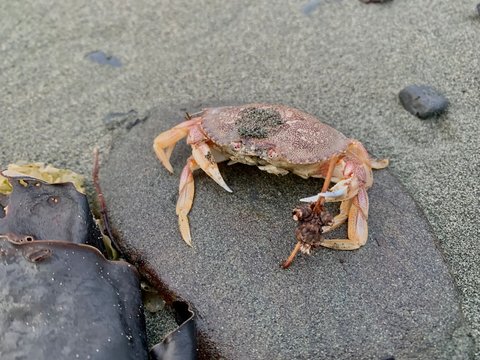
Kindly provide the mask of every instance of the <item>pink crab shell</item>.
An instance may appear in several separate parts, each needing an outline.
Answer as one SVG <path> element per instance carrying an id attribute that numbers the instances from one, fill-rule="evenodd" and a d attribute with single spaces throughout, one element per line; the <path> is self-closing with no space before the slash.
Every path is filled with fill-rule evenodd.
<path id="1" fill-rule="evenodd" d="M 205 134 L 214 144 L 225 152 L 236 155 L 243 155 L 254 156 L 269 162 L 284 162 L 294 165 L 312 164 L 319 163 L 345 151 L 352 140 L 333 128 L 323 123 L 313 116 L 300 110 L 282 105 L 260 104 L 247 104 L 249 105 L 208 108 L 203 111 L 201 126 Z M 247 110 L 258 111 L 266 110 L 276 115 L 280 123 L 268 126 L 267 136 L 243 136 L 238 124 Z"/>

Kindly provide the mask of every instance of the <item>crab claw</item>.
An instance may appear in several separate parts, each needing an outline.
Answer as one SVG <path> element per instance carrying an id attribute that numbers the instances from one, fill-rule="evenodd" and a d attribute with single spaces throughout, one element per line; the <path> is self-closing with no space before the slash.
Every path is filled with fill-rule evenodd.
<path id="1" fill-rule="evenodd" d="M 184 128 L 181 129 L 177 128 L 173 128 L 162 133 L 157 136 L 154 141 L 154 150 L 157 156 L 164 166 L 169 172 L 173 173 L 173 168 L 169 160 L 174 147 L 177 142 L 181 139 L 188 135 L 188 129 Z M 166 149 L 166 152 L 163 150 Z"/>
<path id="2" fill-rule="evenodd" d="M 355 196 L 358 192 L 359 186 L 358 181 L 355 177 L 351 177 L 340 181 L 327 192 L 322 192 L 314 196 L 303 198 L 299 201 L 304 202 L 310 202 L 317 201 L 320 197 L 324 197 L 326 202 L 333 202 L 344 201 L 350 199 Z"/>
<path id="3" fill-rule="evenodd" d="M 225 182 L 219 171 L 217 164 L 211 158 L 211 152 L 209 146 L 205 143 L 192 144 L 192 155 L 199 167 L 219 185 L 228 192 L 233 192 Z"/>
<path id="4" fill-rule="evenodd" d="M 340 198 L 345 196 L 347 192 L 347 188 L 342 188 L 334 191 L 326 192 L 322 192 L 318 194 L 313 196 L 300 199 L 301 202 L 307 202 L 305 203 L 316 202 L 320 197 L 324 197 L 327 202 L 329 198 L 334 199 Z"/>
<path id="5" fill-rule="evenodd" d="M 299 200 L 302 202 L 309 203 L 318 201 L 318 199 L 319 199 L 321 195 L 319 194 L 315 195 L 312 196 L 308 197 L 306 197 Z"/>
<path id="6" fill-rule="evenodd" d="M 347 188 L 345 187 L 341 188 L 340 188 L 334 191 L 319 193 L 318 195 L 326 198 L 326 199 L 330 198 L 334 199 L 338 199 L 344 197 L 347 193 Z"/>
<path id="7" fill-rule="evenodd" d="M 188 135 L 191 128 L 201 120 L 198 118 L 193 118 L 193 119 L 185 121 L 170 129 L 161 133 L 155 138 L 153 147 L 155 152 L 157 156 L 164 166 L 169 172 L 173 173 L 173 168 L 169 161 L 173 150 L 177 142 Z"/>

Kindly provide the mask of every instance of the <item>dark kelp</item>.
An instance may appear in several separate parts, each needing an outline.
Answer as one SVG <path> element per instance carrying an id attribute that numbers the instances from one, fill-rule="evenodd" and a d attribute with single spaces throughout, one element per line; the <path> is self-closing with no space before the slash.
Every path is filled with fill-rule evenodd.
<path id="1" fill-rule="evenodd" d="M 87 199 L 85 195 L 77 191 L 72 183 L 56 184 L 48 184 L 43 181 L 27 177 L 8 178 L 12 187 L 12 191 L 6 200 L 6 207 L 5 216 L 0 219 L 0 234 L 11 233 L 22 236 L 29 236 L 37 240 L 63 240 L 75 243 L 92 245 L 105 252 L 101 234 L 96 226 L 90 211 Z"/>
<path id="2" fill-rule="evenodd" d="M 0 297 L 0 331 L 1 335 L 0 358 L 5 359 L 19 358 L 38 359 L 147 359 L 145 324 L 138 275 L 134 267 L 125 262 L 118 261 L 114 262 L 107 261 L 99 251 L 90 246 L 61 241 L 40 241 L 20 242 L 8 235 L 0 238 L 0 286 L 3 291 Z"/>
<path id="3" fill-rule="evenodd" d="M 134 267 L 123 261 L 108 261 L 95 246 L 104 251 L 101 233 L 96 226 L 90 211 L 86 197 L 71 183 L 61 183 L 51 184 L 31 177 L 17 176 L 8 178 L 10 189 L 0 195 L 0 289 L 0 358 L 63 359 L 77 358 L 90 359 L 148 359 L 145 325 L 138 273 Z M 153 360 L 196 359 L 195 329 L 192 313 L 185 304 L 175 307 L 180 327 L 169 335 L 162 343 L 154 347 L 150 355 Z"/>
<path id="4" fill-rule="evenodd" d="M 172 304 L 176 315 L 176 321 L 179 326 L 178 328 L 166 336 L 162 342 L 152 347 L 150 351 L 150 356 L 154 359 L 175 360 L 196 359 L 196 350 L 197 346 L 196 339 L 196 331 L 194 319 L 194 314 L 187 303 L 177 301 Z"/>

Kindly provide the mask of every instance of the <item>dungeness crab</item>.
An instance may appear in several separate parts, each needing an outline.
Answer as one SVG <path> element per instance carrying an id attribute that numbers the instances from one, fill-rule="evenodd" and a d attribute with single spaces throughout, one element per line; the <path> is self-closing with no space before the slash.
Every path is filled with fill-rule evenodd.
<path id="1" fill-rule="evenodd" d="M 366 190 L 373 185 L 372 168 L 379 169 L 388 166 L 388 160 L 372 160 L 360 142 L 348 138 L 338 131 L 323 123 L 313 116 L 294 108 L 282 105 L 262 104 L 247 104 L 249 105 L 208 108 L 172 128 L 158 135 L 154 141 L 154 149 L 162 164 L 171 172 L 174 172 L 169 160 L 175 145 L 181 139 L 187 136 L 187 143 L 192 147 L 192 156 L 189 157 L 180 177 L 179 196 L 176 207 L 181 235 L 187 244 L 191 246 L 191 235 L 187 216 L 192 206 L 194 195 L 193 171 L 200 168 L 228 192 L 232 191 L 224 181 L 216 164 L 226 160 L 255 166 L 270 173 L 281 175 L 291 172 L 304 178 L 313 177 L 326 178 L 322 190 L 319 194 L 302 200 L 311 204 L 294 209 L 293 216 L 298 223 L 296 234 L 298 243 L 283 267 L 288 267 L 298 251 L 309 253 L 311 248 L 321 246 L 341 250 L 352 250 L 357 249 L 366 243 L 368 235 L 367 217 L 369 204 Z M 348 239 L 324 239 L 322 234 L 332 230 L 344 223 L 348 218 Z M 323 202 L 341 201 L 340 213 L 332 218 L 323 207 Z M 337 183 L 327 192 L 330 181 Z"/>

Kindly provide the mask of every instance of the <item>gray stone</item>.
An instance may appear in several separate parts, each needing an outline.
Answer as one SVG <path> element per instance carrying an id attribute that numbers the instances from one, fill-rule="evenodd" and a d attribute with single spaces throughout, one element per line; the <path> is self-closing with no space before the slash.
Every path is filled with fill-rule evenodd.
<path id="1" fill-rule="evenodd" d="M 406 110 L 422 119 L 424 119 L 442 113 L 448 106 L 448 100 L 439 92 L 430 86 L 424 85 L 409 85 L 400 91 L 399 96 L 401 103 Z"/>
<path id="2" fill-rule="evenodd" d="M 374 185 L 370 191 L 369 242 L 358 251 L 346 252 L 319 249 L 311 257 L 299 256 L 288 271 L 280 269 L 279 264 L 289 253 L 294 245 L 295 224 L 290 213 L 300 198 L 318 192 L 322 182 L 316 179 L 304 180 L 295 176 L 275 176 L 245 165 L 220 165 L 221 172 L 234 193 L 226 192 L 200 171 L 195 173 L 196 198 L 190 217 L 194 248 L 187 247 L 180 237 L 175 210 L 179 173 L 189 155 L 189 149 L 183 140 L 178 144 L 171 158 L 176 174 L 171 176 L 161 165 L 152 149 L 153 137 L 182 120 L 185 108 L 192 113 L 200 108 L 163 105 L 151 111 L 149 119 L 115 141 L 108 161 L 101 170 L 102 184 L 113 222 L 122 239 L 122 246 L 143 273 L 158 280 L 171 294 L 190 301 L 199 316 L 200 357 L 213 358 L 224 356 L 229 359 L 304 358 L 375 359 L 394 357 L 398 359 L 463 359 L 471 356 L 472 341 L 467 335 L 454 284 L 429 226 L 413 200 L 388 170 L 376 171 Z"/>

